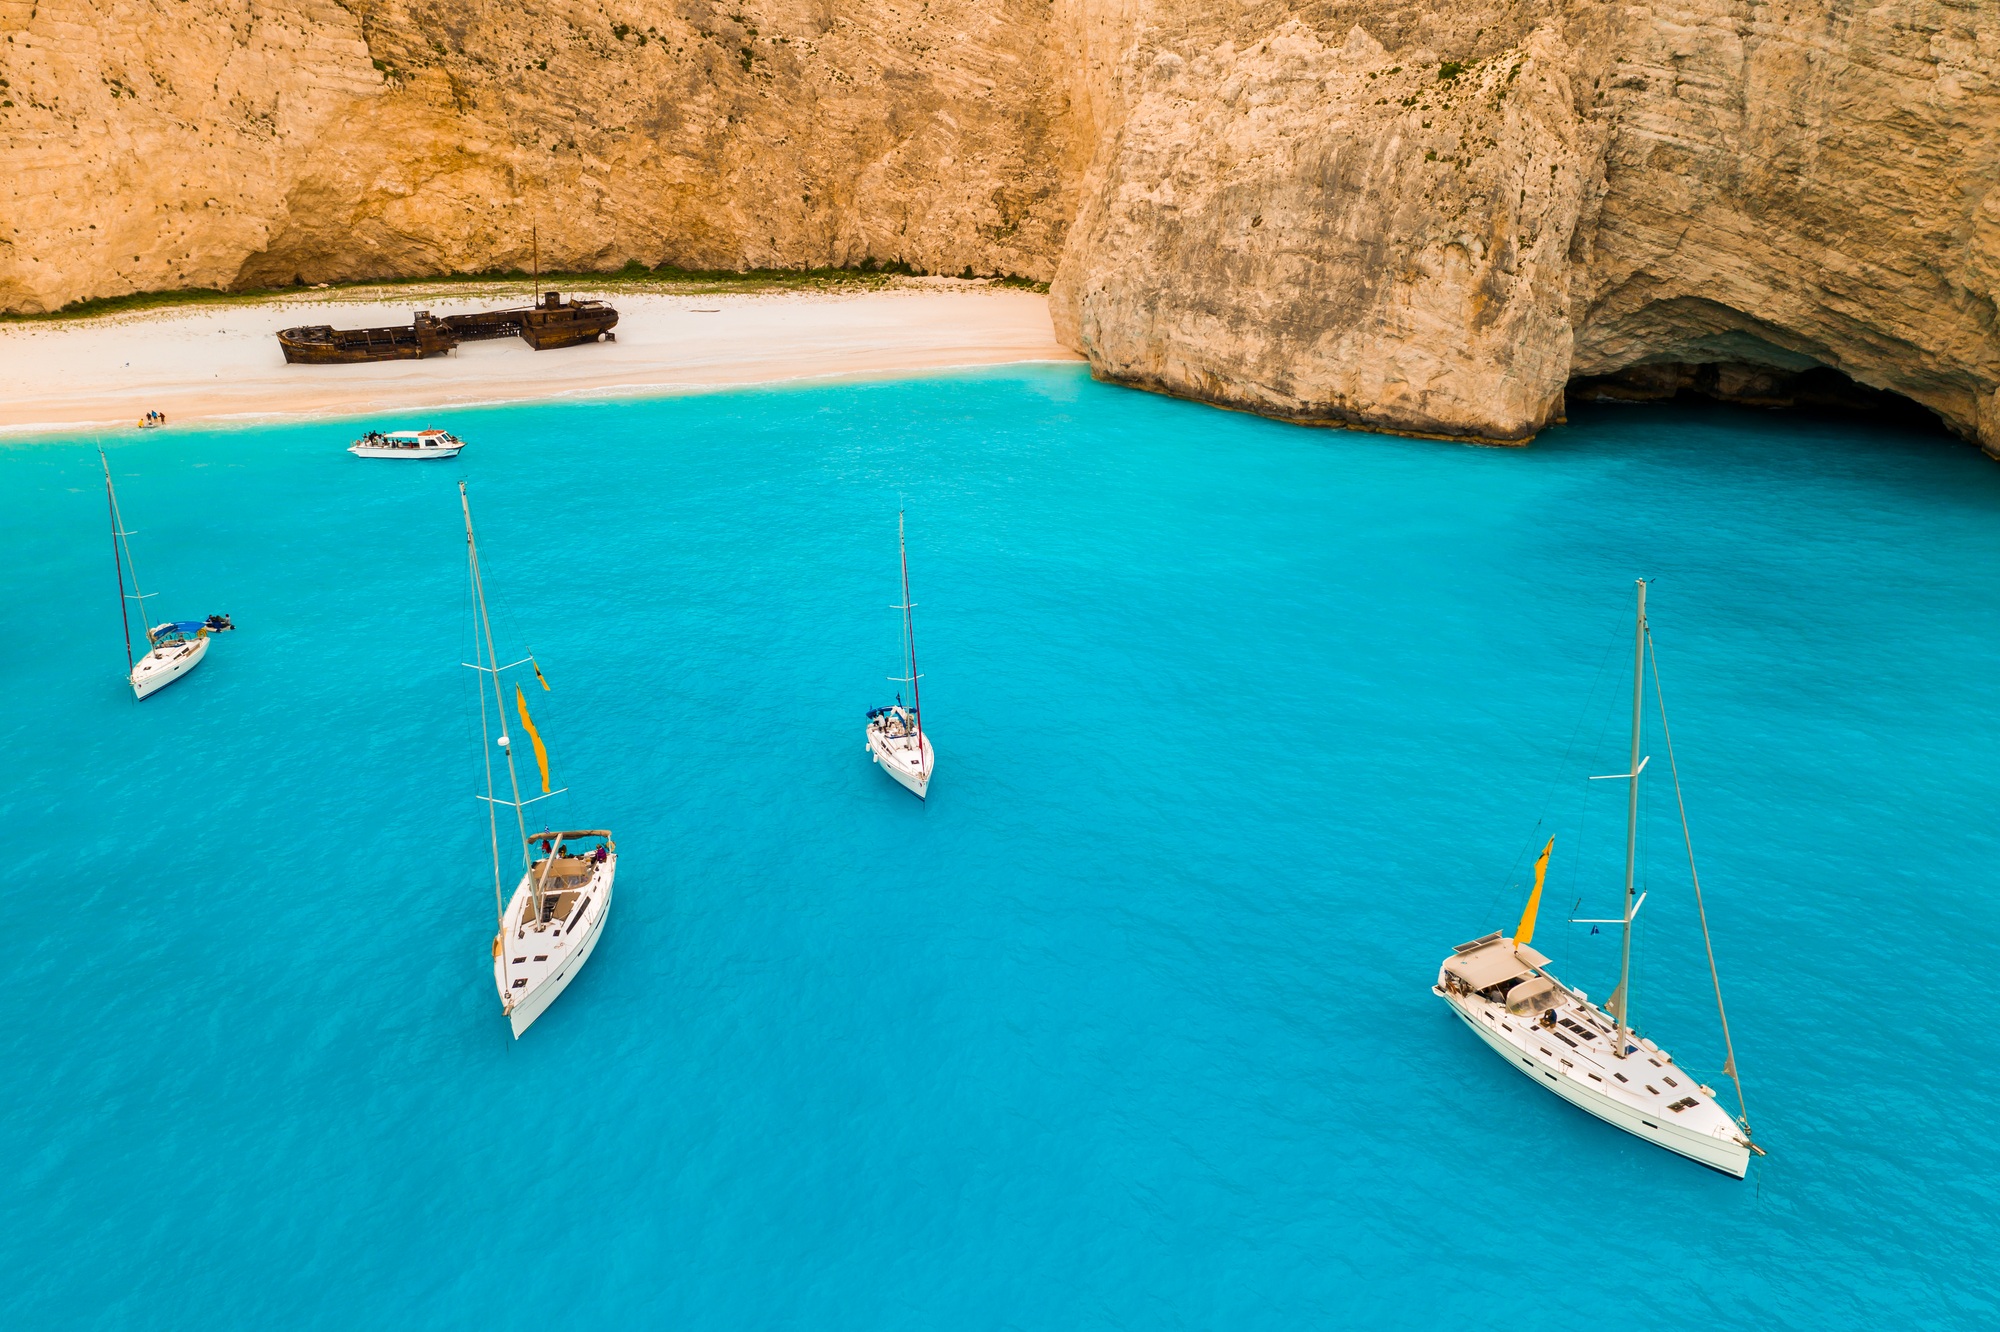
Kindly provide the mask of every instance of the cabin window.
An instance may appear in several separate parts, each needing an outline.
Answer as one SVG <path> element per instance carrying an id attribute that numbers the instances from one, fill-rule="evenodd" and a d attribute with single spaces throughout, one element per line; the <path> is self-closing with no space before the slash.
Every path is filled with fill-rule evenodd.
<path id="1" fill-rule="evenodd" d="M 513 988 L 520 988 L 526 985 L 526 981 L 524 977 L 523 979 L 517 979 L 513 981 Z"/>
<path id="2" fill-rule="evenodd" d="M 1574 1064 L 1570 1061 L 1566 1059 L 1560 1059 L 1559 1061 L 1561 1065 L 1567 1068 L 1574 1068 Z"/>
<path id="3" fill-rule="evenodd" d="M 1622 1083 L 1626 1083 L 1630 1081 L 1621 1073 L 1614 1072 L 1613 1076 Z"/>
<path id="4" fill-rule="evenodd" d="M 1678 1083 L 1669 1076 L 1663 1076 L 1662 1081 L 1667 1085 L 1671 1087 L 1678 1087 Z"/>
<path id="5" fill-rule="evenodd" d="M 1572 1048 L 1577 1048 L 1575 1042 L 1571 1041 L 1560 1033 L 1552 1033 L 1556 1038 Z"/>
<path id="6" fill-rule="evenodd" d="M 1597 1081 L 1602 1082 L 1603 1080 L 1600 1076 L 1594 1073 L 1590 1073 L 1586 1075 L 1591 1079 Z"/>
<path id="7" fill-rule="evenodd" d="M 534 961 L 541 962 L 548 960 L 548 955 L 535 955 Z"/>
<path id="8" fill-rule="evenodd" d="M 516 957 L 512 959 L 512 964 L 519 965 L 526 963 L 526 957 Z"/>
<path id="9" fill-rule="evenodd" d="M 1657 1096 L 1661 1094 L 1658 1089 L 1649 1084 L 1647 1084 L 1645 1088 L 1649 1093 Z"/>

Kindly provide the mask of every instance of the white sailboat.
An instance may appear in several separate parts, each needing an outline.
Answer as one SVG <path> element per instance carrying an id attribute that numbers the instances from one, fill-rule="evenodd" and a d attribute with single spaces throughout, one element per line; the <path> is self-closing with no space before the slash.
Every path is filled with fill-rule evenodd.
<path id="1" fill-rule="evenodd" d="M 1653 1041 L 1639 1035 L 1630 1020 L 1632 922 L 1645 896 L 1634 897 L 1639 778 L 1648 761 L 1640 755 L 1644 678 L 1650 639 L 1645 610 L 1646 583 L 1639 581 L 1630 770 L 1601 780 L 1629 781 L 1623 916 L 1610 920 L 1575 922 L 1622 925 L 1620 981 L 1607 1005 L 1599 1008 L 1583 991 L 1566 986 L 1550 971 L 1549 960 L 1530 946 L 1553 838 L 1535 863 L 1535 883 L 1518 927 L 1511 937 L 1496 932 L 1457 946 L 1442 965 L 1434 990 L 1477 1035 L 1517 1071 L 1576 1106 L 1632 1134 L 1736 1178 L 1745 1177 L 1751 1154 L 1764 1154 L 1752 1139 L 1717 979 L 1715 990 L 1726 1050 L 1725 1070 L 1734 1081 L 1740 1113 L 1733 1118 L 1717 1103 L 1717 1094 Z M 1673 748 L 1661 708 L 1671 768 Z M 1699 874 L 1693 874 L 1696 903 L 1700 907 Z M 1704 908 L 1700 910 L 1705 944 L 1708 939 Z M 1712 945 L 1707 955 L 1715 976 Z"/>
<path id="2" fill-rule="evenodd" d="M 486 677 L 479 690 L 489 826 L 498 927 L 492 945 L 494 979 L 503 1010 L 516 1039 L 540 1017 L 586 964 L 601 936 L 612 898 L 618 854 L 608 829 L 525 831 L 525 806 L 567 789 L 551 791 L 546 748 L 528 710 L 522 685 L 516 684 L 518 718 L 536 757 L 541 794 L 522 799 L 500 679 L 502 672 L 533 663 L 530 657 L 502 666 L 495 656 L 466 485 L 460 482 L 472 589 L 479 619 L 474 663 L 463 663 Z M 512 807 L 524 872 L 512 895 L 504 899 L 497 809 Z M 503 800 L 495 793 L 492 757 L 495 747 L 503 754 L 512 798 Z M 486 680 L 490 680 L 500 735 L 494 740 L 486 700 Z M 537 667 L 535 678 L 548 688 Z"/>
<path id="3" fill-rule="evenodd" d="M 121 619 L 128 659 L 128 679 L 137 699 L 144 699 L 192 671 L 205 658 L 211 634 L 235 628 L 227 615 L 212 615 L 201 621 L 170 621 L 146 628 L 144 601 L 157 594 L 143 594 L 129 548 L 129 533 L 124 527 L 106 457 L 100 447 L 100 459 L 105 478 L 121 604 Z M 142 631 L 147 641 L 147 652 L 135 657 L 130 630 L 129 603 L 137 600 L 142 614 Z M 127 571 L 131 576 L 132 592 L 125 592 Z"/>
<path id="4" fill-rule="evenodd" d="M 899 512 L 899 554 L 901 559 L 903 604 L 891 608 L 903 611 L 908 669 L 907 677 L 890 677 L 892 682 L 908 683 L 911 690 L 911 704 L 904 706 L 899 692 L 896 704 L 868 711 L 864 743 L 874 762 L 919 799 L 925 799 L 934 764 L 934 754 L 921 722 L 919 672 L 917 668 L 912 613 L 915 605 L 910 596 L 903 514 Z"/>

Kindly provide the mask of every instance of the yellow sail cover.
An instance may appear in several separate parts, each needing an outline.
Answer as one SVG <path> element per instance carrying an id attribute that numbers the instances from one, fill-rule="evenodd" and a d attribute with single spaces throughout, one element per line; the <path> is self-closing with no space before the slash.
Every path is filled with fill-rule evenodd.
<path id="1" fill-rule="evenodd" d="M 1514 937 L 1515 947 L 1525 946 L 1531 941 L 1535 927 L 1538 908 L 1554 839 L 1552 836 L 1534 865 L 1534 885 Z M 539 740 L 537 746 L 539 754 Z"/>
<path id="2" fill-rule="evenodd" d="M 522 726 L 530 737 L 540 774 L 542 793 L 549 793 L 551 789 L 547 754 L 543 741 L 530 717 L 525 701 L 525 693 L 517 682 L 517 705 Z"/>

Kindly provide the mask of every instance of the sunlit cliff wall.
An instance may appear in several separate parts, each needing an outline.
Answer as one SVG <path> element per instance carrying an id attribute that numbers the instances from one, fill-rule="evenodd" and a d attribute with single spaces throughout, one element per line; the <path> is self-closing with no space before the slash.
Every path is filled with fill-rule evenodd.
<path id="1" fill-rule="evenodd" d="M 1049 274 L 1090 146 L 1074 137 L 1062 85 L 1075 61 L 1039 0 L 740 3 L 559 0 L 0 0 L 0 100 L 0 260 L 0 308 L 37 310 L 88 296 L 186 286 L 224 286 L 526 266 L 537 226 L 545 264 L 572 268 L 671 263 L 686 267 L 811 266 L 899 260 L 928 271 Z"/>
<path id="2" fill-rule="evenodd" d="M 1571 379 L 1720 362 L 1737 383 L 1821 364 L 1915 400 L 2000 454 L 2000 6 L 1989 0 L 1683 0 L 1682 4 L 1486 0 L 1288 4 L 1249 0 L 790 0 L 786 3 L 410 3 L 406 0 L 0 0 L 0 297 L 0 308 L 32 311 L 125 291 L 486 269 L 524 264 L 534 223 L 550 266 L 808 266 L 898 260 L 925 271 L 1050 275 L 1057 330 L 1107 377 L 1281 416 L 1501 441 L 1521 440 L 1561 413 Z"/>

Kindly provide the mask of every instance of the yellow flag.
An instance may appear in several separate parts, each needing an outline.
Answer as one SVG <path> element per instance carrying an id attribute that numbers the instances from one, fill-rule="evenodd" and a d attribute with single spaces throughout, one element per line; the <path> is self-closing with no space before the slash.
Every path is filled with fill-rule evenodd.
<path id="1" fill-rule="evenodd" d="M 1554 838 L 1551 838 L 1536 862 L 1534 869 L 1534 885 L 1514 937 L 1515 947 L 1525 946 L 1530 942 L 1535 928 L 1537 911 Z"/>
<path id="2" fill-rule="evenodd" d="M 530 663 L 536 677 L 542 688 L 546 691 L 550 691 L 550 687 L 548 683 L 539 668 L 538 664 L 531 660 Z"/>
<path id="3" fill-rule="evenodd" d="M 517 704 L 522 725 L 530 737 L 540 772 L 541 782 L 541 790 L 545 793 L 550 793 L 550 783 L 547 753 L 543 742 L 531 719 L 525 703 L 525 696 L 521 687 L 517 682 Z"/>

